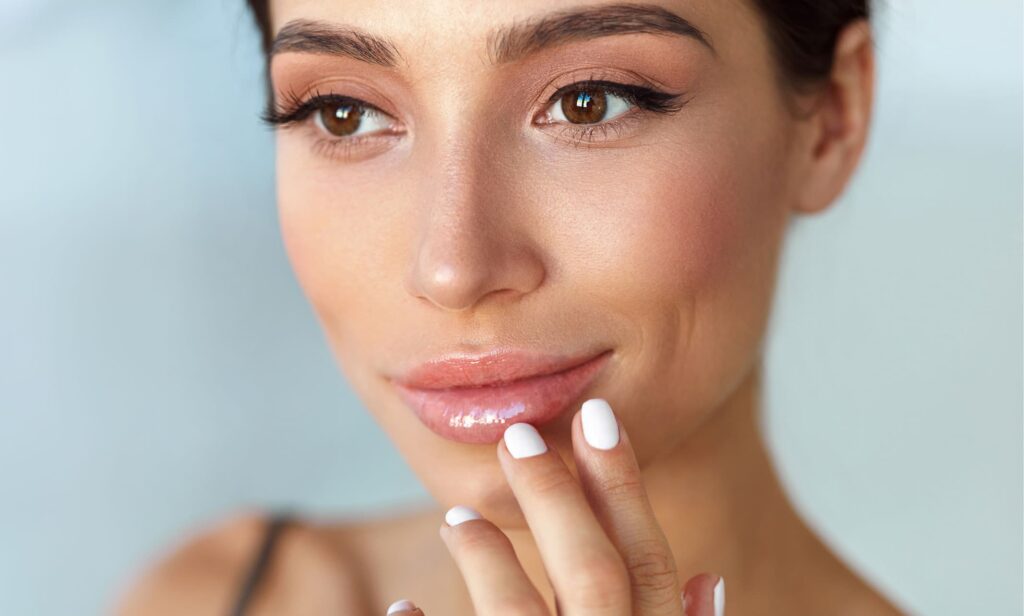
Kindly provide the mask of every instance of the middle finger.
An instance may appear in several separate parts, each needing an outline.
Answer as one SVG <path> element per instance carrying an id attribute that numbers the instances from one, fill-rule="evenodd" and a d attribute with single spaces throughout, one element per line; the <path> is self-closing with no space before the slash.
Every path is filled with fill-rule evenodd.
<path id="1" fill-rule="evenodd" d="M 628 436 L 605 399 L 588 399 L 573 418 L 572 437 L 577 468 L 583 490 L 598 519 L 621 554 L 630 577 L 635 609 L 646 616 L 679 615 L 679 579 L 673 555 L 648 499 L 640 471 Z"/>
<path id="2" fill-rule="evenodd" d="M 564 614 L 615 615 L 628 614 L 631 610 L 631 594 L 628 575 L 623 561 L 593 513 L 581 488 L 556 451 L 548 449 L 540 434 L 529 424 L 520 423 L 509 426 L 497 448 L 500 463 L 536 542 L 543 564 L 557 596 L 560 609 Z"/>

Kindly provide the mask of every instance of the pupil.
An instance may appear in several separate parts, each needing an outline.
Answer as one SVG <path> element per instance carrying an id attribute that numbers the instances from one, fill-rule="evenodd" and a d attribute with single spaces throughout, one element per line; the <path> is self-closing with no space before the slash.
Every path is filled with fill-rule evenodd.
<path id="1" fill-rule="evenodd" d="M 320 116 L 324 126 L 331 134 L 338 136 L 347 136 L 357 131 L 361 120 L 362 111 L 356 106 L 349 104 L 322 108 L 320 112 Z"/>
<path id="2" fill-rule="evenodd" d="M 570 122 L 583 124 L 599 122 L 604 116 L 607 106 L 606 98 L 602 93 L 583 90 L 574 90 L 566 93 L 561 100 L 561 105 L 563 113 Z"/>

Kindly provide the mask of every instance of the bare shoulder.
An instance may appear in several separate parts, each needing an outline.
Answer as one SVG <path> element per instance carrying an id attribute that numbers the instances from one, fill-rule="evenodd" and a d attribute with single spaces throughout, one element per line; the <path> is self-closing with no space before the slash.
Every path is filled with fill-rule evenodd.
<path id="1" fill-rule="evenodd" d="M 228 616 L 238 596 L 242 582 L 256 556 L 266 532 L 268 521 L 265 514 L 247 512 L 219 520 L 208 527 L 189 534 L 162 555 L 117 598 L 116 616 L 158 616 L 187 613 L 196 616 Z M 355 564 L 320 527 L 297 520 L 281 530 L 271 559 L 246 614 L 364 613 L 364 597 L 360 596 Z"/>

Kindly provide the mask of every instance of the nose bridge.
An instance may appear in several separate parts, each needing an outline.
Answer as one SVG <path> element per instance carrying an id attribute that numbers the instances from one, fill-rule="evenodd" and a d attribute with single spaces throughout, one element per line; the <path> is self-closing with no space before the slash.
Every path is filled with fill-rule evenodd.
<path id="1" fill-rule="evenodd" d="M 524 231 L 529 225 L 517 209 L 515 179 L 502 171 L 509 166 L 495 146 L 500 143 L 486 127 L 487 120 L 473 120 L 472 110 L 464 107 L 461 111 L 445 115 L 428 135 L 421 134 L 419 160 L 422 190 L 418 196 L 419 233 L 410 272 L 409 292 L 447 310 L 466 310 L 478 304 L 483 298 L 501 290 L 511 297 L 529 293 L 543 281 L 544 271 L 539 254 L 530 248 L 530 239 Z"/>

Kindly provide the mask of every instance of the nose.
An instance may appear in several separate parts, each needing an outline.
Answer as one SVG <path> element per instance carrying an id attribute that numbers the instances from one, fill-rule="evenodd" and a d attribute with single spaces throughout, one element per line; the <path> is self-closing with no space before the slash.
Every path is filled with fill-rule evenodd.
<path id="1" fill-rule="evenodd" d="M 515 301 L 537 289 L 545 279 L 545 268 L 539 247 L 534 245 L 529 212 L 517 199 L 516 179 L 503 174 L 501 170 L 516 166 L 494 162 L 496 158 L 482 148 L 467 147 L 465 143 L 435 151 L 422 184 L 426 189 L 421 196 L 424 206 L 416 209 L 420 214 L 417 242 L 407 282 L 407 291 L 446 311 L 469 311 L 487 301 Z"/>

